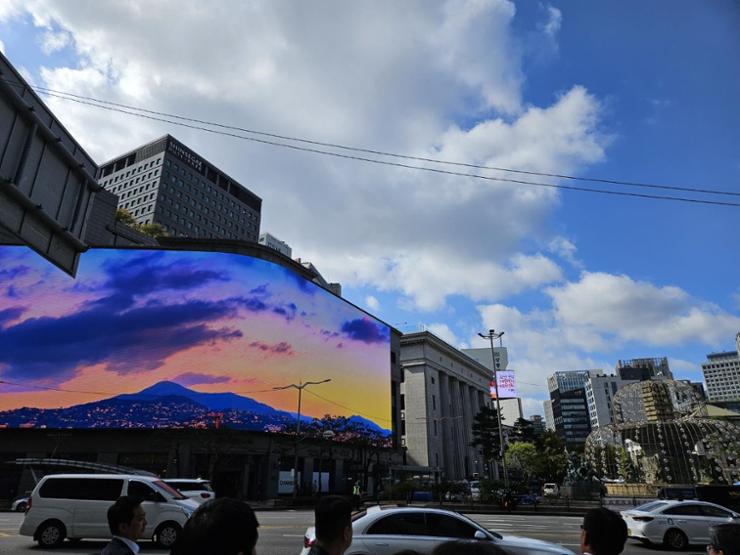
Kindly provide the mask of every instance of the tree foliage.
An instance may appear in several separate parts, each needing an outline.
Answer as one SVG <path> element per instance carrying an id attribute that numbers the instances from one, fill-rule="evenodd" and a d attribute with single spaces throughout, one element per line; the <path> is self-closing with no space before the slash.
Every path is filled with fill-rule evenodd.
<path id="1" fill-rule="evenodd" d="M 126 225 L 145 235 L 155 238 L 163 237 L 168 235 L 165 229 L 162 225 L 154 223 L 146 224 L 138 224 L 132 214 L 127 210 L 123 208 L 118 208 L 116 212 L 116 221 L 117 221 Z"/>
<path id="2" fill-rule="evenodd" d="M 508 467 L 513 473 L 518 474 L 523 482 L 529 483 L 530 479 L 537 476 L 540 472 L 543 465 L 537 448 L 532 442 L 517 441 L 508 445 L 506 450 L 505 457 L 506 463 Z"/>
<path id="3" fill-rule="evenodd" d="M 480 448 L 485 459 L 489 461 L 500 457 L 500 445 L 498 421 L 496 409 L 490 407 L 484 406 L 475 417 L 472 427 L 473 440 L 471 446 Z"/>
<path id="4" fill-rule="evenodd" d="M 536 443 L 540 456 L 541 466 L 537 475 L 547 482 L 561 483 L 565 477 L 568 467 L 568 459 L 564 441 L 555 431 L 548 430 L 538 438 Z"/>
<path id="5" fill-rule="evenodd" d="M 512 430 L 509 435 L 509 442 L 526 442 L 530 443 L 534 442 L 536 435 L 533 424 L 529 420 L 522 418 L 518 418 L 514 424 Z"/>

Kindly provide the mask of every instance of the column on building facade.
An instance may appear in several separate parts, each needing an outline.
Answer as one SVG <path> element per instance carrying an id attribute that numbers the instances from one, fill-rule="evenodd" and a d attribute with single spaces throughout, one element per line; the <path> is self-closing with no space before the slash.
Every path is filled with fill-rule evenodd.
<path id="1" fill-rule="evenodd" d="M 474 420 L 480 409 L 479 402 L 479 390 L 475 387 L 471 386 L 469 389 L 470 408 L 470 412 L 472 416 L 470 421 L 469 432 L 469 444 L 471 445 L 470 449 L 472 454 L 473 468 L 472 473 L 482 473 L 482 465 L 481 458 L 478 454 L 479 448 L 472 446 L 473 436 L 473 432 L 472 434 Z"/>
<path id="2" fill-rule="evenodd" d="M 465 451 L 463 443 L 463 419 L 459 418 L 463 413 L 461 403 L 460 383 L 457 379 L 450 377 L 450 394 L 452 402 L 451 412 L 453 416 L 448 419 L 450 428 L 453 438 L 452 444 L 454 465 L 450 479 L 455 480 L 460 480 L 464 478 L 464 461 Z"/>
<path id="3" fill-rule="evenodd" d="M 439 431 L 441 435 L 441 447 L 440 462 L 444 470 L 445 478 L 449 480 L 452 476 L 454 471 L 454 451 L 453 436 L 451 430 L 449 417 L 451 413 L 451 392 L 450 377 L 446 374 L 440 371 L 439 376 L 440 388 L 440 400 L 438 416 L 440 419 L 438 422 Z"/>

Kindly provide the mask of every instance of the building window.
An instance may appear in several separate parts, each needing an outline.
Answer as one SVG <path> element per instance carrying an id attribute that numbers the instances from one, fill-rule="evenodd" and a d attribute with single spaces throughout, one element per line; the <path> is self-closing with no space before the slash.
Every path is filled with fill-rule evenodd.
<path id="1" fill-rule="evenodd" d="M 432 400 L 433 410 L 436 410 L 436 396 L 434 395 L 432 395 Z"/>

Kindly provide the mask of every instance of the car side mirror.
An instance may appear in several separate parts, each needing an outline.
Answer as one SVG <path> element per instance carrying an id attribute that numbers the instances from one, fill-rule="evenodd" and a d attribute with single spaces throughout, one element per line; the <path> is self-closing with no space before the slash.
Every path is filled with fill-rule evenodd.
<path id="1" fill-rule="evenodd" d="M 487 540 L 489 539 L 487 535 L 483 532 L 479 530 L 477 530 L 474 535 L 474 539 L 479 540 Z"/>

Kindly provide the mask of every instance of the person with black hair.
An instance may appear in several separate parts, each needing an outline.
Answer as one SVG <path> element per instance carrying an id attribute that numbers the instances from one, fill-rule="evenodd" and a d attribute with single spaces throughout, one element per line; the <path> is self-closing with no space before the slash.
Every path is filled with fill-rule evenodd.
<path id="1" fill-rule="evenodd" d="M 199 507 L 187 521 L 179 537 L 171 551 L 171 555 L 255 555 L 259 524 L 252 508 L 244 502 L 230 498 L 218 498 L 206 502 Z"/>
<path id="2" fill-rule="evenodd" d="M 707 551 L 708 555 L 740 555 L 740 523 L 724 523 L 709 527 L 709 535 L 710 541 L 707 547 Z"/>
<path id="3" fill-rule="evenodd" d="M 142 535 L 147 524 L 146 515 L 141 505 L 141 499 L 133 496 L 122 496 L 116 500 L 114 504 L 110 506 L 107 512 L 107 518 L 110 530 L 113 538 L 102 551 L 100 555 L 137 555 L 140 548 L 136 542 Z"/>
<path id="4" fill-rule="evenodd" d="M 618 555 L 623 551 L 628 535 L 627 525 L 619 514 L 606 508 L 590 509 L 586 514 L 583 521 L 580 541 L 582 554 L 594 555 Z"/>
<path id="5" fill-rule="evenodd" d="M 320 499 L 315 508 L 315 526 L 316 540 L 308 555 L 341 555 L 348 549 L 352 542 L 353 533 L 351 517 L 352 507 L 348 500 L 340 496 L 330 495 Z"/>

